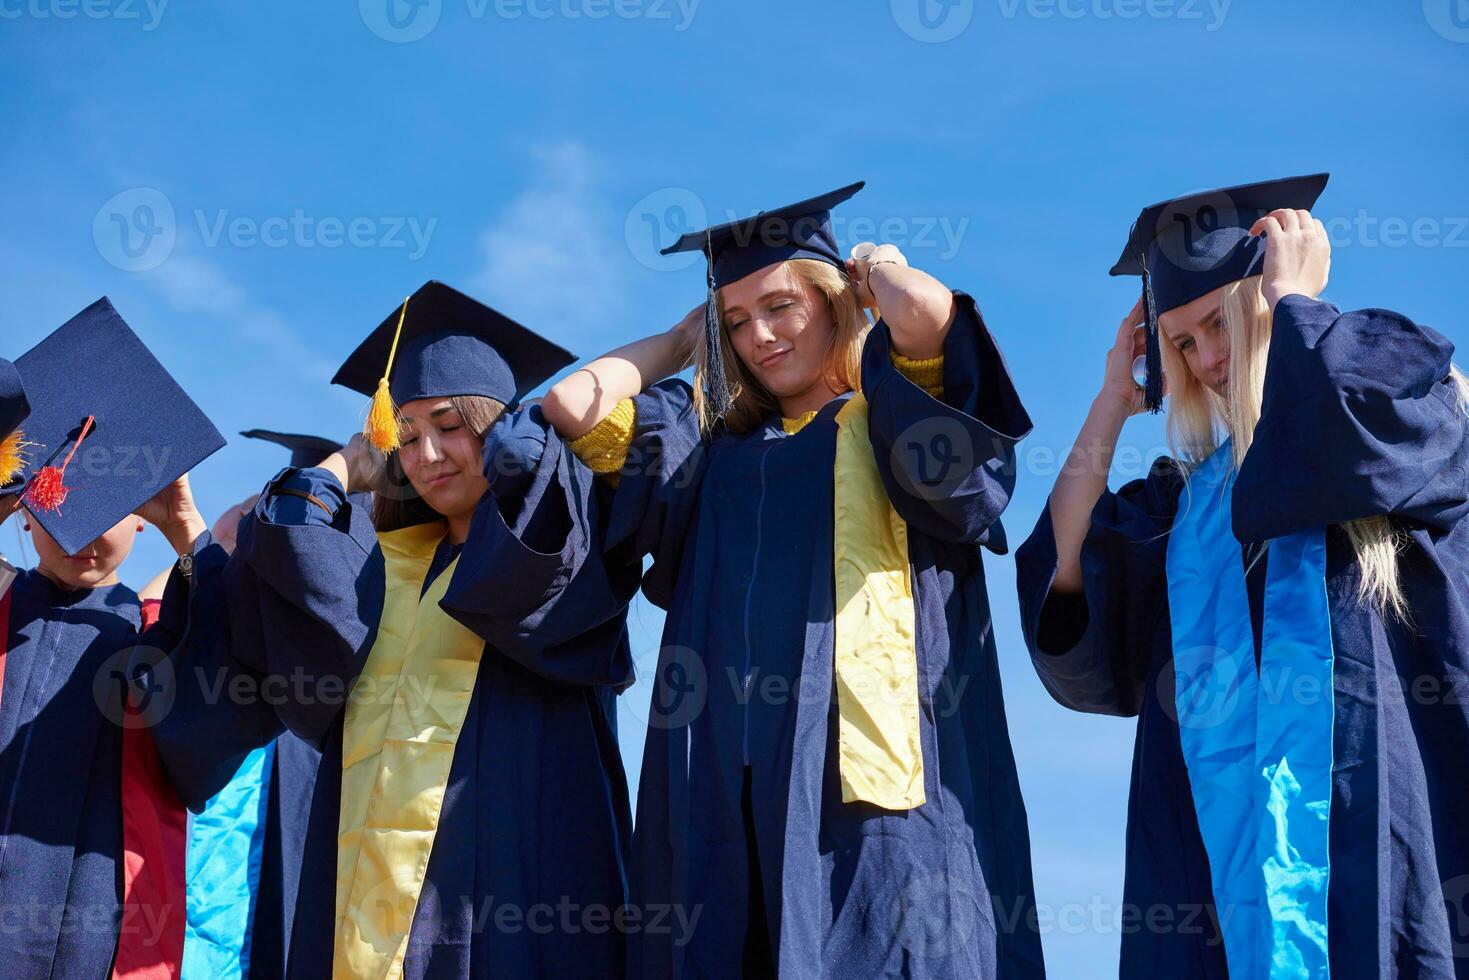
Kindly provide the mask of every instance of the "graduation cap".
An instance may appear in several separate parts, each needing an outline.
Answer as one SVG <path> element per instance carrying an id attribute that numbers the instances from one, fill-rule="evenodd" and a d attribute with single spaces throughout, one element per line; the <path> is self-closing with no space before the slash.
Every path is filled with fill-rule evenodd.
<path id="1" fill-rule="evenodd" d="M 844 269 L 845 264 L 837 246 L 830 219 L 830 209 L 852 197 L 865 187 L 865 181 L 857 181 L 842 188 L 792 204 L 681 236 L 675 243 L 662 250 L 662 255 L 694 251 L 704 252 L 708 261 L 708 293 L 705 328 L 706 368 L 704 381 L 711 419 L 716 422 L 729 410 L 731 399 L 728 380 L 724 372 L 716 291 L 774 263 L 803 258 L 819 260 Z"/>
<path id="2" fill-rule="evenodd" d="M 1142 276 L 1147 335 L 1145 405 L 1152 412 L 1160 411 L 1162 400 L 1162 377 L 1157 316 L 1202 297 L 1220 286 L 1261 273 L 1265 251 L 1265 236 L 1252 236 L 1248 231 L 1258 219 L 1277 209 L 1311 209 L 1326 186 L 1330 174 L 1320 173 L 1241 185 L 1184 196 L 1146 207 L 1133 225 L 1126 248 L 1109 273 L 1114 276 L 1135 275 Z"/>
<path id="3" fill-rule="evenodd" d="M 0 358 L 0 494 L 19 475 L 23 468 L 24 435 L 19 431 L 19 425 L 29 416 L 30 408 L 19 372 L 10 361 Z"/>
<path id="4" fill-rule="evenodd" d="M 576 360 L 574 355 L 493 309 L 440 282 L 428 281 L 368 335 L 337 371 L 331 382 L 374 398 L 364 431 L 376 448 L 387 453 L 398 447 L 397 405 L 419 399 L 475 395 L 491 398 L 513 409 L 524 395 Z"/>
<path id="5" fill-rule="evenodd" d="M 242 437 L 271 442 L 283 447 L 291 452 L 291 467 L 302 468 L 316 466 L 332 454 L 342 449 L 342 444 L 330 439 L 315 436 L 284 433 L 260 429 L 253 429 L 240 432 Z"/>
<path id="6" fill-rule="evenodd" d="M 190 469 L 225 445 L 225 439 L 123 320 L 106 296 L 74 316 L 15 363 L 29 390 L 46 393 L 27 422 L 27 438 L 34 448 L 27 466 L 25 506 L 68 555 L 76 553 Z"/>

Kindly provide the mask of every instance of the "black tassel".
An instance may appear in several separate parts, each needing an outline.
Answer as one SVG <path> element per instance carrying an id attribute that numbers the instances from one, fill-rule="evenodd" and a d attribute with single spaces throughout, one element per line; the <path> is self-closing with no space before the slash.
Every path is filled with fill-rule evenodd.
<path id="1" fill-rule="evenodd" d="M 1144 258 L 1142 275 L 1144 292 L 1146 343 L 1145 361 L 1147 377 L 1144 389 L 1144 406 L 1152 415 L 1161 412 L 1163 403 L 1163 373 L 1161 361 L 1160 335 L 1150 274 Z"/>
<path id="2" fill-rule="evenodd" d="M 712 244 L 707 244 L 709 266 L 705 326 L 705 345 L 706 351 L 704 377 L 707 422 L 711 428 L 723 419 L 732 406 L 732 399 L 724 365 L 718 309 L 714 280 Z"/>

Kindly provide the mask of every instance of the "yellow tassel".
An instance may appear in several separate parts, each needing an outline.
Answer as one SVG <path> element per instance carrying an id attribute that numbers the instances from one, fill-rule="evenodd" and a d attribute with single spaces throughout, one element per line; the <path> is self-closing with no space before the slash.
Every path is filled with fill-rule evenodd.
<path id="1" fill-rule="evenodd" d="M 24 441 L 22 433 L 17 430 L 0 442 L 0 486 L 4 486 L 12 482 L 23 470 L 26 462 L 24 451 L 30 444 Z"/>
<path id="2" fill-rule="evenodd" d="M 409 298 L 405 298 L 400 314 L 386 367 L 373 398 L 364 428 L 364 434 L 371 445 L 384 454 L 392 453 L 400 447 L 399 428 L 399 412 L 391 397 L 389 386 L 389 380 L 408 304 Z"/>

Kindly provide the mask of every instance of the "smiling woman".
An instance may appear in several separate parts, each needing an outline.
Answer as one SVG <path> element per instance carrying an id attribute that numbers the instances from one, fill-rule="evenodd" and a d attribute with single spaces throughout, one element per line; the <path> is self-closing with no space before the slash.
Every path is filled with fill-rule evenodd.
<path id="1" fill-rule="evenodd" d="M 1031 424 L 974 300 L 915 268 L 889 243 L 845 262 L 836 247 L 829 210 L 859 190 L 861 184 L 683 238 L 674 248 L 707 252 L 710 294 L 675 327 L 605 354 L 551 388 L 540 419 L 528 415 L 491 433 L 508 450 L 535 445 L 534 480 L 562 487 L 523 521 L 565 528 L 564 539 L 597 543 L 580 561 L 630 594 L 637 587 L 667 611 L 640 782 L 630 890 L 635 907 L 700 911 L 690 935 L 642 933 L 631 940 L 631 974 L 643 978 L 711 976 L 842 978 L 871 976 L 1035 980 L 1045 975 L 1034 915 L 1028 829 L 1005 718 L 980 549 L 1006 550 L 1000 518 L 1013 487 L 1015 446 Z M 583 601 L 574 588 L 550 588 L 525 622 L 564 616 Z M 693 356 L 694 386 L 671 379 Z M 867 329 L 862 307 L 881 308 L 879 322 Z"/>
<path id="2" fill-rule="evenodd" d="M 392 531 L 442 518 L 449 522 L 451 537 L 461 544 L 468 533 L 468 520 L 489 487 L 482 470 L 483 439 L 505 411 L 504 403 L 484 396 L 466 395 L 445 399 L 421 399 L 399 407 L 402 423 L 401 448 L 384 462 L 382 481 L 368 480 L 367 484 L 398 488 L 398 492 L 377 492 L 373 499 L 373 524 L 378 531 Z M 401 492 L 410 486 L 414 493 Z"/>
<path id="3" fill-rule="evenodd" d="M 186 654 L 197 668 L 291 696 L 223 701 L 185 683 L 158 735 L 161 754 L 186 800 L 195 807 L 219 791 L 244 755 L 287 729 L 322 752 L 293 915 L 288 977 L 620 976 L 626 939 L 619 931 L 581 927 L 581 916 L 608 918 L 626 902 L 624 861 L 631 821 L 616 739 L 615 695 L 631 681 L 631 661 L 619 606 L 588 608 L 597 630 L 570 616 L 539 630 L 509 630 L 494 609 L 546 590 L 545 575 L 501 561 L 503 514 L 539 504 L 531 487 L 517 493 L 484 451 L 486 434 L 533 389 L 571 361 L 570 353 L 440 282 L 429 282 L 371 333 L 337 372 L 336 382 L 385 403 L 398 450 L 387 460 L 359 434 L 317 466 L 289 467 L 270 482 L 238 529 L 236 550 L 226 563 L 219 548 L 201 544 L 194 579 L 195 601 L 221 611 L 192 635 Z M 486 928 L 509 908 L 519 922 L 568 905 L 575 911 L 540 928 Z M 350 495 L 374 490 L 373 522 Z M 541 561 L 559 567 L 560 553 Z"/>

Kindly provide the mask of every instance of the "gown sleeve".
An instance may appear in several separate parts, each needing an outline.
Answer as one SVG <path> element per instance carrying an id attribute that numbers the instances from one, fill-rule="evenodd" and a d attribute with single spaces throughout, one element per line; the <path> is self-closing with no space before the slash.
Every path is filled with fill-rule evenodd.
<path id="1" fill-rule="evenodd" d="M 636 589 L 636 571 L 597 561 L 593 555 L 593 517 L 600 505 L 592 472 L 578 465 L 533 403 L 499 421 L 486 440 L 483 462 L 489 489 L 475 511 L 468 536 L 440 607 L 486 641 L 488 647 L 548 679 L 575 684 L 622 686 L 631 681 L 631 663 L 622 634 L 627 579 Z"/>
<path id="2" fill-rule="evenodd" d="M 1166 458 L 1155 461 L 1148 478 L 1131 482 L 1115 493 L 1106 490 L 1098 501 L 1081 552 L 1083 591 L 1077 595 L 1050 592 L 1059 563 L 1049 507 L 1044 509 L 1033 533 L 1015 553 L 1022 628 L 1034 665 L 1045 687 L 1061 705 L 1080 711 L 1125 716 L 1138 714 L 1159 619 L 1166 614 L 1166 539 L 1175 515 L 1184 478 L 1175 462 Z"/>
<path id="3" fill-rule="evenodd" d="M 1443 336 L 1394 312 L 1372 309 L 1343 314 L 1328 303 L 1297 295 L 1283 298 L 1276 307 L 1265 378 L 1262 414 L 1236 483 L 1232 518 L 1235 537 L 1244 542 L 1262 541 L 1314 527 L 1386 514 L 1447 531 L 1469 511 L 1469 419 L 1459 405 L 1454 384 L 1448 378 L 1454 346 Z"/>
<path id="4" fill-rule="evenodd" d="M 941 386 L 921 387 L 894 363 L 890 331 L 882 320 L 871 329 L 862 354 L 862 390 L 869 404 L 869 433 L 881 477 L 894 508 L 907 523 L 934 538 L 952 543 L 984 544 L 997 553 L 1006 553 L 1006 541 L 999 519 L 1014 490 L 1016 471 L 1016 444 L 1029 433 L 1032 423 L 1018 396 L 1005 364 L 971 296 L 955 291 L 956 315 L 944 341 Z M 941 389 L 941 398 L 929 393 Z"/>
<path id="5" fill-rule="evenodd" d="M 197 546 L 193 577 L 183 582 L 176 573 L 165 594 L 161 620 L 182 635 L 171 659 L 175 690 L 173 707 L 155 726 L 155 740 L 170 775 L 186 804 L 197 811 L 228 782 L 246 755 L 288 729 L 318 749 L 346 703 L 346 695 L 374 641 L 385 589 L 381 555 L 368 516 L 349 502 L 338 480 L 324 469 L 287 469 L 268 484 L 253 512 L 240 523 L 235 554 L 228 556 L 205 536 Z"/>

